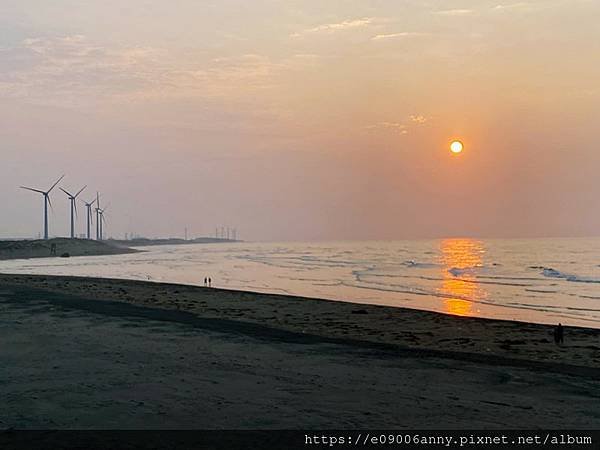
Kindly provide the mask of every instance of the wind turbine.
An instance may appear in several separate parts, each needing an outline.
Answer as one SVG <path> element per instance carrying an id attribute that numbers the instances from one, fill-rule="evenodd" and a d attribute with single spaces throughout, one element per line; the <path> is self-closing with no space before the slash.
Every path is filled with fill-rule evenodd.
<path id="1" fill-rule="evenodd" d="M 91 206 L 98 200 L 96 199 L 92 200 L 94 201 L 89 202 L 81 201 L 85 204 L 87 211 L 87 239 L 91 239 L 91 223 L 93 220 L 93 216 Z"/>
<path id="2" fill-rule="evenodd" d="M 72 239 L 75 238 L 75 215 L 77 214 L 76 199 L 81 192 L 87 187 L 87 185 L 82 188 L 74 195 L 70 193 L 61 187 L 59 188 L 68 196 L 70 203 L 70 215 L 71 223 L 70 236 Z"/>
<path id="3" fill-rule="evenodd" d="M 99 230 L 100 241 L 101 240 L 103 240 L 103 224 L 104 224 L 106 220 L 104 217 L 104 213 L 108 207 L 108 205 L 102 209 L 98 208 L 96 209 L 98 214 Z"/>
<path id="4" fill-rule="evenodd" d="M 48 238 L 48 205 L 52 207 L 49 195 L 50 193 L 55 187 L 64 177 L 63 174 L 47 191 L 43 191 L 38 189 L 22 186 L 20 186 L 21 188 L 42 194 L 44 197 L 44 239 L 47 240 Z"/>
<path id="5" fill-rule="evenodd" d="M 96 240 L 101 240 L 100 221 L 100 210 L 99 193 L 97 192 L 96 202 L 96 206 L 95 210 L 96 214 Z"/>

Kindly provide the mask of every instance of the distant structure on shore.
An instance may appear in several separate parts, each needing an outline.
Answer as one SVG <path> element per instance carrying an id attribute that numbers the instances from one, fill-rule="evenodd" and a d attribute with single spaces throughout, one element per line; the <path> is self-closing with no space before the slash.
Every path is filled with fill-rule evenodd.
<path id="1" fill-rule="evenodd" d="M 87 209 L 86 220 L 87 218 L 87 239 L 92 239 L 91 234 L 91 227 L 93 220 L 92 210 L 91 209 L 93 204 L 96 203 L 96 240 L 103 240 L 103 225 L 105 222 L 104 214 L 106 207 L 100 209 L 100 196 L 97 191 L 96 199 L 90 202 L 83 201 Z M 63 175 L 46 191 L 21 185 L 20 188 L 42 194 L 44 198 L 43 221 L 43 240 L 49 240 L 48 206 L 52 207 L 50 196 L 52 191 L 65 176 Z M 77 205 L 76 201 L 78 197 L 87 187 L 87 185 L 74 194 L 61 187 L 60 188 L 68 197 L 70 205 L 70 238 L 73 239 L 77 238 L 77 234 L 75 230 L 77 214 Z M 85 235 L 80 234 L 79 237 L 85 237 Z"/>
<path id="2" fill-rule="evenodd" d="M 226 240 L 230 240 L 237 241 L 237 228 L 233 228 L 221 226 L 222 227 L 216 227 L 215 230 L 215 239 Z"/>
<path id="3" fill-rule="evenodd" d="M 98 218 L 99 225 L 99 232 L 100 232 L 98 241 L 99 240 L 103 240 L 103 226 L 105 222 L 105 219 L 104 214 L 108 206 L 101 209 L 99 207 L 98 209 L 99 220 Z"/>
<path id="4" fill-rule="evenodd" d="M 131 234 L 128 239 L 122 240 L 110 238 L 104 242 L 112 243 L 120 246 L 133 247 L 154 246 L 159 245 L 179 245 L 202 244 L 212 244 L 234 242 L 223 239 L 211 237 L 199 237 L 186 240 L 181 238 L 158 238 L 154 239 L 137 236 L 133 237 Z"/>
<path id="5" fill-rule="evenodd" d="M 48 233 L 48 207 L 51 203 L 49 194 L 64 177 L 63 174 L 47 191 L 43 191 L 38 189 L 22 186 L 20 186 L 21 188 L 42 194 L 44 198 L 44 239 L 46 240 L 49 238 Z"/>
<path id="6" fill-rule="evenodd" d="M 98 200 L 96 199 L 95 199 L 90 202 L 86 202 L 82 200 L 82 201 L 85 205 L 87 210 L 86 216 L 87 220 L 87 239 L 91 239 L 91 227 L 93 220 L 92 205 Z"/>
<path id="7" fill-rule="evenodd" d="M 86 207 L 86 233 L 76 233 L 77 209 L 77 199 L 87 187 L 87 184 L 75 193 L 61 186 L 59 189 L 65 193 L 69 201 L 70 214 L 69 218 L 70 228 L 69 239 L 83 239 L 92 240 L 92 227 L 94 223 L 94 216 L 92 209 L 95 213 L 96 229 L 95 240 L 103 242 L 106 222 L 105 213 L 109 205 L 102 207 L 100 201 L 101 194 L 96 190 L 96 198 L 90 201 L 80 200 Z M 222 226 L 215 228 L 215 237 L 188 238 L 188 227 L 184 227 L 184 238 L 149 239 L 134 233 L 125 233 L 125 240 L 108 238 L 113 242 L 127 243 L 127 245 L 166 245 L 186 243 L 192 244 L 197 243 L 210 243 L 233 242 L 238 241 L 238 231 L 236 227 Z M 43 240 L 49 240 L 49 229 L 48 206 L 52 207 L 50 195 L 57 185 L 65 178 L 63 174 L 47 191 L 20 185 L 20 188 L 41 194 L 44 200 L 43 215 Z"/>
<path id="8" fill-rule="evenodd" d="M 87 186 L 87 185 L 82 188 L 74 195 L 68 192 L 68 191 L 61 187 L 60 188 L 68 197 L 70 204 L 70 236 L 72 239 L 75 238 L 75 216 L 77 213 L 76 199 L 82 192 Z"/>
<path id="9" fill-rule="evenodd" d="M 100 223 L 100 219 L 99 221 L 100 216 L 99 213 L 100 207 L 99 192 L 97 192 L 96 201 L 96 206 L 95 210 L 96 214 L 96 240 L 101 240 Z"/>

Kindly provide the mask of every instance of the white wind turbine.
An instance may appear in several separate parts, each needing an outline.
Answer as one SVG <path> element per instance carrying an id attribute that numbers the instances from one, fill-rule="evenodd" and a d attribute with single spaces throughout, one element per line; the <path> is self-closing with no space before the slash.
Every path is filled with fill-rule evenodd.
<path id="1" fill-rule="evenodd" d="M 91 225 L 93 221 L 93 217 L 92 208 L 93 204 L 98 200 L 94 198 L 94 200 L 90 202 L 86 202 L 82 200 L 86 207 L 87 225 L 87 240 L 91 239 Z"/>
<path id="2" fill-rule="evenodd" d="M 75 238 L 75 217 L 77 214 L 76 199 L 87 186 L 87 185 L 82 188 L 74 195 L 70 193 L 61 187 L 59 188 L 68 196 L 70 203 L 70 236 L 72 239 Z"/>
<path id="3" fill-rule="evenodd" d="M 20 186 L 21 188 L 42 194 L 44 197 L 44 239 L 47 240 L 49 236 L 48 235 L 48 206 L 52 207 L 49 194 L 64 177 L 64 175 L 62 175 L 47 191 L 43 191 L 38 189 L 22 186 Z"/>

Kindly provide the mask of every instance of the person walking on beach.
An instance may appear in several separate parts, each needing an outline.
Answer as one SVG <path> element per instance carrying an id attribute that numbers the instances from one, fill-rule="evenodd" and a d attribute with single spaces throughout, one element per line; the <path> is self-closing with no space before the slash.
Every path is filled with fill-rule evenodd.
<path id="1" fill-rule="evenodd" d="M 557 345 L 565 343 L 564 342 L 564 331 L 563 327 L 561 323 L 559 323 L 557 327 L 554 330 L 554 340 Z"/>
<path id="2" fill-rule="evenodd" d="M 208 286 L 211 287 L 212 281 L 211 277 L 209 277 L 208 280 Z"/>
<path id="3" fill-rule="evenodd" d="M 204 285 L 206 288 L 207 284 L 207 277 L 204 277 Z"/>

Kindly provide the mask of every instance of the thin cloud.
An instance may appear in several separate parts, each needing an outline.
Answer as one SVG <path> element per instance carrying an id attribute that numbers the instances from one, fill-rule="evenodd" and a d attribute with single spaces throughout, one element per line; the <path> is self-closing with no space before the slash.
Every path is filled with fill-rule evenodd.
<path id="1" fill-rule="evenodd" d="M 132 101 L 153 98 L 182 98 L 189 97 L 218 98 L 226 97 L 237 98 L 254 91 L 268 89 L 281 71 L 301 68 L 314 63 L 309 57 L 296 57 L 281 61 L 273 61 L 263 55 L 249 54 L 201 62 L 188 55 L 182 60 L 182 55 L 170 55 L 165 49 L 137 47 L 107 47 L 98 45 L 79 35 L 52 38 L 28 38 L 13 48 L 3 51 L 3 60 L 0 68 L 0 98 L 26 98 L 32 102 L 65 106 L 114 101 Z"/>
<path id="2" fill-rule="evenodd" d="M 428 120 L 428 118 L 422 115 L 411 115 L 410 118 L 411 121 L 415 123 L 422 124 L 426 123 Z"/>
<path id="3" fill-rule="evenodd" d="M 499 4 L 494 7 L 493 10 L 498 11 L 507 11 L 512 10 L 525 9 L 531 7 L 531 4 L 526 2 L 517 2 L 519 3 L 505 4 Z"/>
<path id="4" fill-rule="evenodd" d="M 377 130 L 384 130 L 393 131 L 403 135 L 408 134 L 407 125 L 403 123 L 399 122 L 394 122 L 384 121 L 379 123 L 366 126 L 365 129 L 372 131 Z"/>
<path id="5" fill-rule="evenodd" d="M 366 130 L 375 132 L 381 130 L 396 133 L 402 135 L 408 134 L 410 129 L 423 125 L 430 119 L 425 116 L 420 114 L 409 115 L 406 121 L 384 121 L 369 125 L 364 127 Z"/>
<path id="6" fill-rule="evenodd" d="M 47 99 L 51 103 L 71 104 L 95 96 L 99 98 L 108 93 L 118 92 L 147 81 L 147 72 L 143 69 L 161 59 L 154 49 L 137 47 L 123 48 L 108 48 L 95 45 L 79 34 L 52 38 L 28 38 L 6 52 L 0 73 L 0 96 L 9 97 L 24 97 L 30 100 Z"/>
<path id="7" fill-rule="evenodd" d="M 298 32 L 292 34 L 291 37 L 299 37 L 306 34 L 325 33 L 331 33 L 351 29 L 362 28 L 367 26 L 373 23 L 376 19 L 367 17 L 368 18 L 363 18 L 350 20 L 346 20 L 341 22 L 335 23 L 324 24 Z"/>
<path id="8" fill-rule="evenodd" d="M 473 10 L 469 9 L 450 9 L 448 10 L 443 10 L 437 11 L 434 13 L 440 15 L 453 16 L 460 16 L 469 15 L 473 13 Z"/>
<path id="9" fill-rule="evenodd" d="M 426 34 L 424 33 L 410 32 L 398 32 L 400 33 L 380 34 L 376 35 L 371 38 L 371 40 L 376 41 L 387 40 L 407 37 L 418 36 L 422 36 Z"/>

